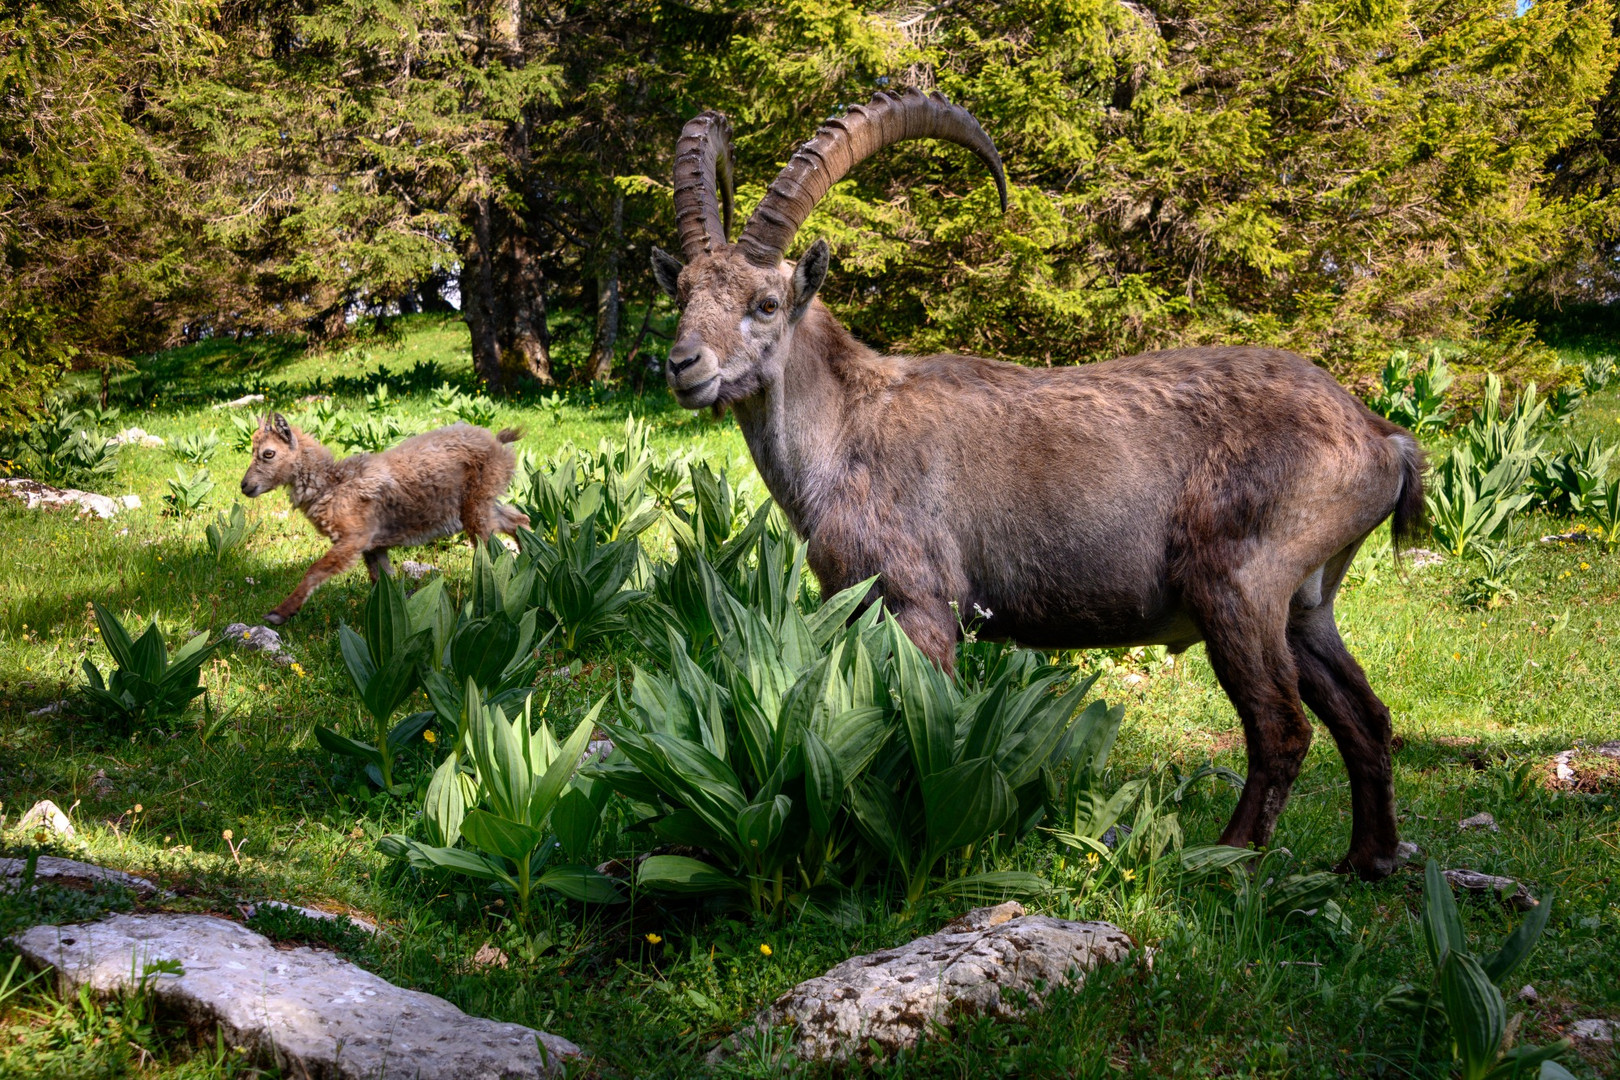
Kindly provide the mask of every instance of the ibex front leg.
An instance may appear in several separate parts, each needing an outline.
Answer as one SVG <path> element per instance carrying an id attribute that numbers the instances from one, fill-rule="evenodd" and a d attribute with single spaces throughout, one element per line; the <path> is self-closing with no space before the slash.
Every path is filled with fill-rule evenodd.
<path id="1" fill-rule="evenodd" d="M 363 541 L 345 541 L 337 542 L 328 553 L 312 564 L 294 591 L 271 612 L 265 616 L 265 622 L 270 625 L 281 625 L 298 612 L 313 591 L 329 578 L 348 569 L 366 550 Z"/>

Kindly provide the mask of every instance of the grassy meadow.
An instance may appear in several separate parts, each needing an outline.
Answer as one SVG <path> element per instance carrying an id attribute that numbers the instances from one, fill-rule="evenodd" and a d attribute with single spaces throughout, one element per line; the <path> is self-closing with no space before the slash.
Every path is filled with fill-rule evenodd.
<path id="1" fill-rule="evenodd" d="M 295 666 L 224 648 L 204 668 L 206 692 L 173 734 L 116 738 L 77 699 L 83 658 L 108 670 L 89 606 L 96 599 L 136 631 L 155 617 L 173 647 L 193 632 L 261 621 L 327 545 L 278 493 L 242 501 L 235 486 L 247 464 L 221 401 L 259 392 L 297 423 L 322 394 L 364 413 L 363 375 L 381 366 L 400 377 L 389 412 L 425 425 L 454 419 L 434 409 L 430 387 L 446 380 L 471 392 L 465 328 L 458 321 L 418 317 L 400 344 L 314 358 L 270 344 L 209 343 L 150 357 L 112 379 L 110 431 L 136 425 L 166 440 L 217 430 L 223 444 L 207 465 L 216 484 L 199 513 L 162 513 L 175 462 L 166 449 L 124 447 L 104 493 L 139 495 L 144 506 L 106 521 L 35 512 L 0 499 L 0 802 L 10 824 L 38 798 L 69 808 L 79 836 L 44 848 L 152 877 L 175 894 L 163 907 L 237 916 L 240 903 L 271 897 L 366 916 L 386 929 L 378 938 L 328 932 L 327 943 L 393 981 L 444 996 L 472 1013 L 541 1027 L 587 1047 L 586 1076 L 673 1077 L 704 1074 L 706 1052 L 780 992 L 850 956 L 932 932 L 969 902 L 927 900 L 906 920 L 877 892 L 849 911 L 764 922 L 702 904 L 641 896 L 630 906 L 588 908 L 551 898 L 527 929 L 507 918 L 502 903 L 464 881 L 438 887 L 374 851 L 379 836 L 407 830 L 421 800 L 381 795 L 354 766 L 315 745 L 315 725 L 359 733 L 358 706 L 337 651 L 338 625 L 356 620 L 369 586 L 362 567 L 328 583 L 282 632 Z M 1536 987 L 1536 1002 L 1508 1001 L 1520 1044 L 1555 1042 L 1575 1019 L 1620 1015 L 1620 763 L 1585 748 L 1620 737 L 1620 553 L 1593 542 L 1535 542 L 1570 529 L 1570 521 L 1530 513 L 1511 598 L 1482 609 L 1461 600 L 1479 566 L 1459 560 L 1397 568 L 1384 538 L 1370 541 L 1339 600 L 1340 628 L 1396 718 L 1396 793 L 1404 836 L 1442 864 L 1518 878 L 1537 896 L 1557 895 L 1548 931 L 1516 980 Z M 1101 973 L 1020 1022 L 968 1022 L 873 1070 L 877 1076 L 1436 1077 L 1456 1075 L 1443 1046 L 1381 1000 L 1397 983 L 1431 978 L 1418 919 L 1422 860 L 1375 885 L 1347 882 L 1339 899 L 1347 924 L 1256 915 L 1231 876 L 1167 888 L 1145 881 L 1083 889 L 1084 865 L 1039 833 L 1000 858 L 1050 876 L 1060 889 L 1025 903 L 1032 911 L 1116 921 L 1153 953 Z M 0 1077 L 194 1077 L 267 1075 L 205 1034 L 189 1033 L 131 1001 L 62 1000 L 24 976 L 0 950 Z M 1103 672 L 1092 692 L 1127 709 L 1110 767 L 1120 780 L 1169 766 L 1184 775 L 1210 762 L 1244 771 L 1242 732 L 1199 647 L 1172 662 L 1151 649 L 1067 656 L 1077 667 Z M 521 448 L 544 458 L 565 445 L 619 439 L 631 414 L 651 425 L 654 446 L 723 465 L 756 503 L 765 496 L 732 420 L 680 411 L 664 393 L 593 390 L 499 401 L 491 426 L 522 426 Z M 1326 870 L 1347 845 L 1351 812 L 1343 763 L 1321 727 L 1261 873 Z M 560 736 L 647 658 L 627 634 L 541 664 L 535 702 Z M 0 932 L 42 915 L 67 920 L 128 898 L 43 891 L 37 898 L 0 897 Z M 1201 784 L 1176 808 L 1190 844 L 1214 841 L 1236 797 L 1226 785 Z M 1620 392 L 1612 388 L 1586 402 L 1560 438 L 1620 440 Z M 772 1077 L 802 1070 L 776 1039 L 752 1041 L 716 1075 Z M 1464 927 L 1481 948 L 1494 947 L 1523 916 L 1494 902 L 1463 900 Z M 203 528 L 235 500 L 244 502 L 254 530 L 243 547 L 216 563 Z M 454 591 L 466 588 L 472 553 L 458 538 L 393 555 L 440 566 Z M 1620 1051 L 1582 1046 L 1563 1059 L 1578 1077 L 1620 1076 Z M 433 746 L 416 742 L 397 771 L 422 788 L 434 764 Z M 644 833 L 605 837 L 601 857 L 628 857 L 656 842 Z M 1551 756 L 1576 747 L 1577 785 L 1555 786 Z M 1457 821 L 1485 810 L 1501 831 L 1459 831 Z M 0 835 L 9 855 L 33 842 L 14 829 Z M 670 543 L 658 525 L 642 539 L 655 556 Z M 278 932 L 295 941 L 323 932 L 293 925 Z"/>

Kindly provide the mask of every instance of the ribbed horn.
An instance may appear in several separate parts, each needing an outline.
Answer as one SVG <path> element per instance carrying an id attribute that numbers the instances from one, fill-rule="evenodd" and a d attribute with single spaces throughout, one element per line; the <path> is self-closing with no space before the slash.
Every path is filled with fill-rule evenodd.
<path id="1" fill-rule="evenodd" d="M 674 199 L 682 250 L 688 261 L 703 253 L 728 245 L 733 211 L 733 154 L 730 122 L 724 113 L 707 111 L 691 119 L 684 127 L 677 143 L 674 173 Z"/>
<path id="2" fill-rule="evenodd" d="M 777 265 L 803 223 L 827 191 L 857 165 L 880 150 L 908 139 L 935 138 L 953 142 L 975 152 L 993 173 L 1004 213 L 1008 202 L 1004 169 L 994 144 L 971 114 L 937 94 L 926 95 L 913 88 L 896 93 L 880 92 L 866 105 L 852 107 L 845 116 L 826 122 L 790 159 L 746 224 L 738 244 L 748 262 L 763 269 Z"/>

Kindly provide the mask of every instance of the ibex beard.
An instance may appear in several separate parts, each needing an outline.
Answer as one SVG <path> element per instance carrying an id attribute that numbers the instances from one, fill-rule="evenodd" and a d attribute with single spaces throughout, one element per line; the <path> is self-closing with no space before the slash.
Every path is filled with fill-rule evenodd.
<path id="1" fill-rule="evenodd" d="M 1344 868 L 1371 880 L 1389 874 L 1399 861 L 1392 783 L 1390 715 L 1335 628 L 1333 602 L 1360 544 L 1386 519 L 1398 544 L 1423 533 L 1422 455 L 1412 435 L 1372 412 L 1321 369 L 1285 350 L 1242 347 L 1182 349 L 1044 371 L 970 356 L 883 356 L 856 340 L 816 296 L 828 271 L 829 246 L 819 239 L 794 263 L 784 255 L 819 199 L 855 165 L 890 144 L 916 138 L 946 139 L 972 151 L 989 167 L 1005 210 L 1008 192 L 996 147 L 970 114 L 938 97 L 910 91 L 880 95 L 827 124 L 793 156 L 732 244 L 731 126 L 722 114 L 707 112 L 688 122 L 677 145 L 674 193 L 684 261 L 654 248 L 653 272 L 682 310 L 665 375 L 682 406 L 733 410 L 768 489 L 809 546 L 808 561 L 828 594 L 875 576 L 874 597 L 938 665 L 951 669 L 959 630 L 954 611 L 986 610 L 979 634 L 1049 649 L 1163 644 L 1176 653 L 1200 641 L 1246 732 L 1248 777 L 1222 843 L 1266 846 L 1312 739 L 1306 704 L 1327 727 L 1347 765 L 1353 824 Z"/>
<path id="2" fill-rule="evenodd" d="M 266 624 L 281 625 L 298 612 L 317 586 L 364 558 L 372 580 L 391 572 L 389 548 L 421 544 L 462 530 L 476 546 L 496 531 L 511 534 L 529 525 L 529 518 L 517 509 L 497 501 L 509 485 L 517 463 L 509 444 L 521 436 L 515 428 L 493 433 L 483 428 L 460 423 L 408 438 L 381 454 L 359 453 L 338 461 L 325 446 L 288 422 L 279 412 L 266 415 L 251 441 L 252 462 L 241 482 L 241 492 L 250 499 L 287 485 L 290 501 L 334 546 L 311 565 L 293 592 L 265 617 Z"/>

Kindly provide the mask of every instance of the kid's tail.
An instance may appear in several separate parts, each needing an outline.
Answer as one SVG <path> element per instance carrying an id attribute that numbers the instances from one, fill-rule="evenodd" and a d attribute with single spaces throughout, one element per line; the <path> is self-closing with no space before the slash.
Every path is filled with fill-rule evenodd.
<path id="1" fill-rule="evenodd" d="M 521 429 L 517 428 L 506 428 L 499 431 L 496 436 L 499 443 L 505 444 L 514 442 L 521 438 Z"/>

